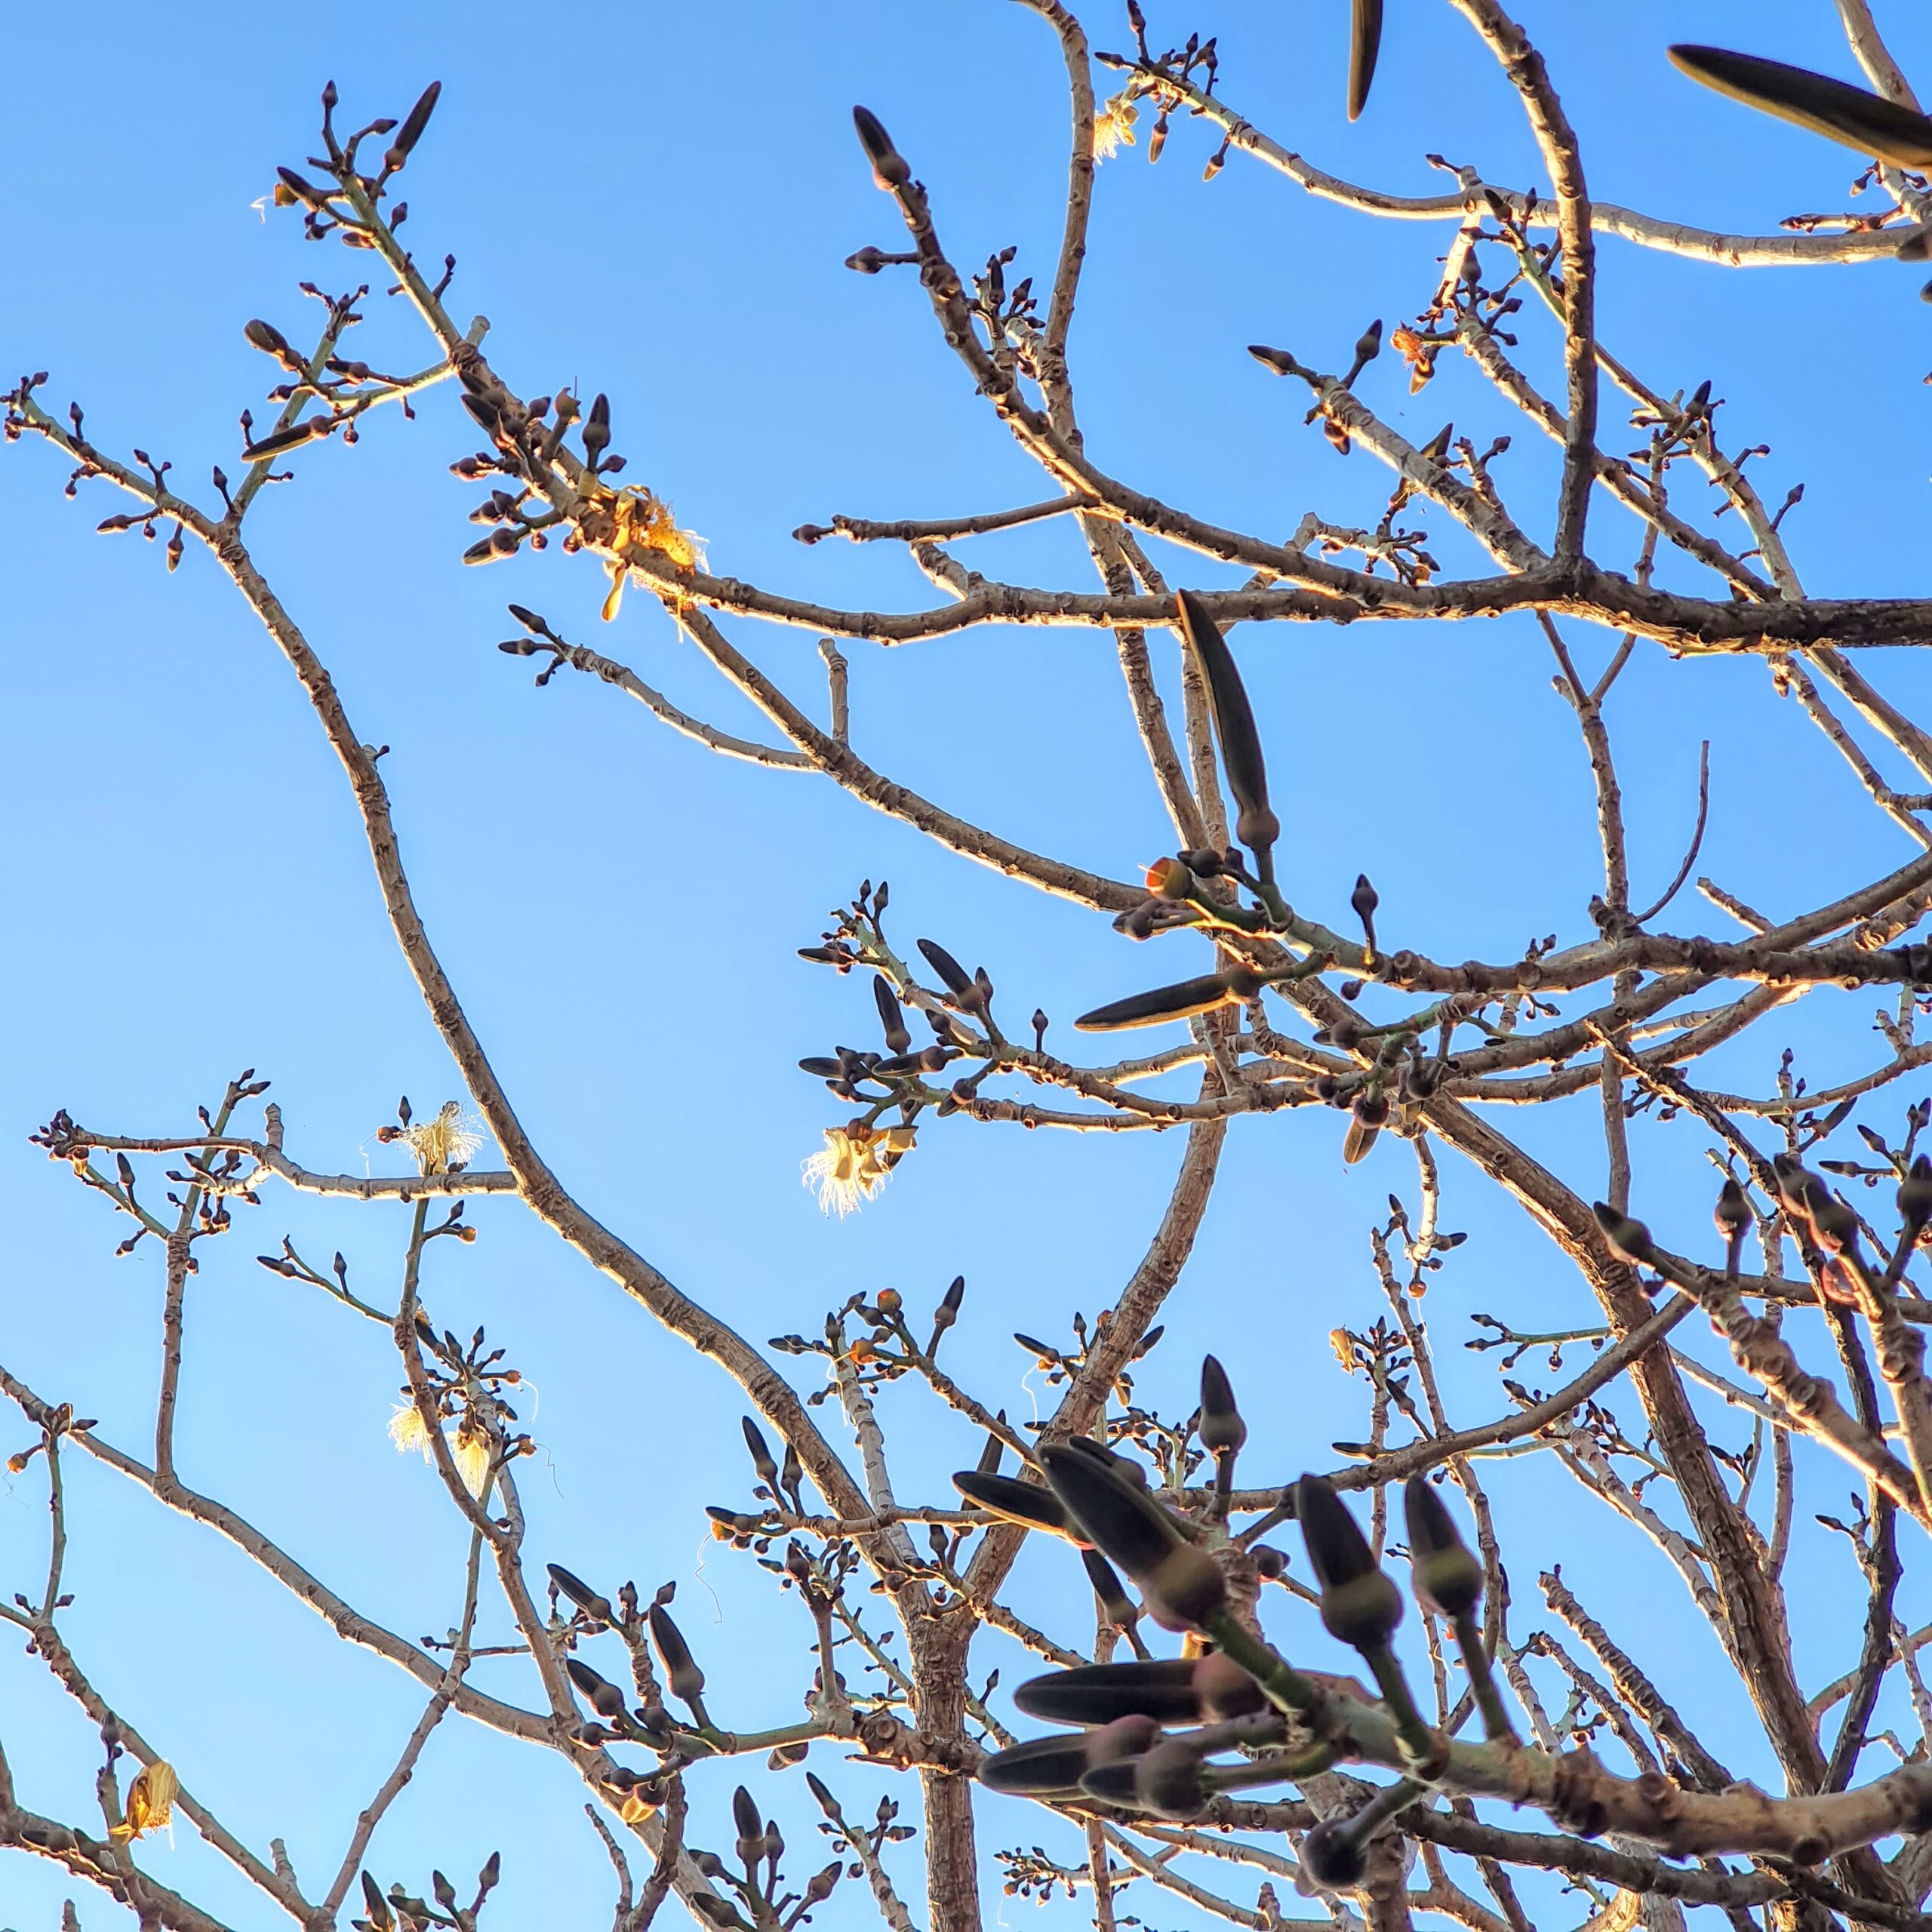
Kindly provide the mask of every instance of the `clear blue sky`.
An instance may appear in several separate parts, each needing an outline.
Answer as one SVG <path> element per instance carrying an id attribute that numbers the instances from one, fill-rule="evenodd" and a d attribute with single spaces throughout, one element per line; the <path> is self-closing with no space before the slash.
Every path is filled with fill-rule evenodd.
<path id="1" fill-rule="evenodd" d="M 1044 492 L 939 340 L 916 286 L 840 266 L 866 243 L 898 245 L 891 207 L 869 185 L 848 109 L 878 112 L 932 192 L 943 234 L 962 265 L 1010 242 L 1044 281 L 1060 223 L 1064 82 L 1041 23 L 1015 7 L 413 5 L 374 26 L 265 8 L 43 11 L 0 124 L 0 168 L 13 185 L 0 362 L 81 401 L 110 448 L 140 445 L 201 491 L 271 377 L 241 325 L 262 315 L 297 339 L 366 258 L 306 245 L 292 216 L 259 214 L 277 164 L 313 146 L 316 94 L 333 76 L 351 122 L 403 111 L 429 78 L 445 83 L 431 135 L 411 164 L 408 234 L 460 263 L 453 300 L 524 393 L 571 384 L 611 399 L 629 481 L 649 483 L 709 540 L 718 570 L 800 595 L 885 608 L 934 594 L 900 555 L 795 545 L 789 533 L 832 514 L 934 515 L 1029 500 Z M 1195 969 L 1191 941 L 1137 952 L 1104 920 L 1008 887 L 828 786 L 724 764 L 611 692 L 498 656 L 504 599 L 537 606 L 728 728 L 746 716 L 644 596 L 598 627 L 601 574 L 582 561 L 457 565 L 475 492 L 445 467 L 475 438 L 450 391 L 306 456 L 251 518 L 258 554 L 330 666 L 385 769 L 429 922 L 481 1034 L 549 1161 L 577 1192 L 678 1284 L 760 1339 L 801 1328 L 854 1289 L 898 1286 L 915 1309 L 966 1275 L 955 1372 L 1024 1414 L 1015 1326 L 1053 1336 L 1112 1299 L 1152 1231 L 1180 1149 L 1170 1137 L 1024 1134 L 940 1123 L 857 1219 L 825 1221 L 797 1179 L 835 1115 L 800 1055 L 870 1038 L 869 1000 L 797 960 L 861 876 L 891 877 L 898 928 L 985 961 L 1011 1009 L 1063 1023 L 1103 998 Z M 1 460 L 10 701 L 0 715 L 9 900 L 1 937 L 0 1206 L 10 1232 L 0 1360 L 138 1453 L 151 1441 L 159 1269 L 111 1256 L 125 1227 L 25 1143 L 57 1106 L 106 1131 L 163 1132 L 246 1065 L 273 1077 L 291 1148 L 318 1168 L 393 1167 L 373 1138 L 399 1092 L 420 1110 L 458 1091 L 383 918 L 349 792 L 289 672 L 210 563 L 165 577 L 158 548 L 91 534 L 109 500 L 24 444 Z M 1238 160 L 1204 187 L 1201 129 L 1103 168 L 1074 349 L 1089 446 L 1104 468 L 1225 522 L 1291 530 L 1304 510 L 1372 523 L 1384 472 L 1303 431 L 1301 398 L 1242 352 L 1263 340 L 1328 369 L 1371 318 L 1412 315 L 1447 229 L 1371 224 Z M 1598 879 L 1589 774 L 1527 623 L 1441 632 L 1284 627 L 1241 642 L 1290 826 L 1289 894 L 1333 923 L 1364 869 L 1382 893 L 1384 939 L 1441 956 L 1508 957 L 1531 934 L 1584 932 Z M 678 1582 L 720 1721 L 750 1729 L 795 1715 L 806 1627 L 747 1560 L 706 1540 L 701 1506 L 748 1494 L 733 1392 L 525 1215 L 472 1208 L 483 1239 L 433 1249 L 426 1295 L 451 1327 L 479 1321 L 540 1391 L 531 1549 L 606 1587 Z M 285 1838 L 306 1880 L 332 1868 L 420 1704 L 390 1667 L 340 1642 L 213 1538 L 72 1457 L 69 1641 L 102 1689 L 257 1849 Z M 325 1256 L 339 1246 L 377 1298 L 392 1294 L 406 1217 L 269 1190 L 192 1290 L 180 1456 L 186 1479 L 231 1501 L 368 1613 L 406 1633 L 441 1632 L 457 1604 L 459 1531 L 423 1469 L 384 1434 L 398 1377 L 383 1334 L 254 1264 L 285 1232 Z M 1911 269 L 1727 275 L 1614 243 L 1603 250 L 1603 334 L 1663 389 L 1717 375 L 1734 441 L 1764 441 L 1766 494 L 1807 484 L 1786 527 L 1815 592 L 1923 592 L 1931 316 Z M 1104 638 L 1063 629 L 974 635 L 886 653 L 849 643 L 857 742 L 895 777 L 1035 847 L 1119 877 L 1169 844 Z M 1172 1414 L 1190 1405 L 1201 1347 L 1241 1363 L 1255 1479 L 1324 1465 L 1361 1411 L 1324 1337 L 1374 1318 L 1364 1231 L 1414 1173 L 1404 1149 L 1345 1171 L 1332 1115 L 1242 1122 L 1148 1397 Z M 1538 0 L 1525 17 L 1583 132 L 1593 190 L 1687 220 L 1763 231 L 1785 214 L 1854 205 L 1847 152 L 1697 92 L 1666 66 L 1682 37 L 1850 72 L 1824 0 L 1632 0 L 1613 11 Z M 1749 900 L 1792 911 L 1903 855 L 1847 776 L 1751 663 L 1674 666 L 1644 646 L 1619 689 L 1640 894 L 1660 889 L 1682 851 L 1694 800 L 1697 745 L 1714 743 L 1707 869 Z M 1521 185 L 1538 177 L 1513 100 L 1446 8 L 1395 0 L 1377 93 L 1352 129 L 1341 2 L 1152 8 L 1157 38 L 1218 29 L 1223 92 L 1318 164 L 1401 192 L 1440 189 L 1430 149 Z M 610 1878 L 565 1767 L 452 1721 L 379 1838 L 373 1863 L 426 1886 L 432 1864 L 463 1882 L 494 1845 L 506 1854 L 487 1924 L 601 1921 Z M 1678 1585 L 1650 1556 L 1544 1481 L 1500 1481 L 1506 1555 L 1531 1627 L 1536 1568 L 1552 1560 L 1615 1626 L 1681 1626 L 1672 1690 L 1768 1777 Z M 1447 1219 L 1472 1237 L 1428 1308 L 1466 1422 L 1499 1407 L 1491 1358 L 1464 1356 L 1461 1322 L 1589 1321 L 1587 1298 L 1556 1255 L 1472 1176 L 1453 1167 Z M 0 1712 L 24 1802 L 84 1815 L 97 1748 L 42 1667 L 0 1657 Z M 1863 1001 L 1792 1023 L 1727 1062 L 1739 1085 L 1765 1091 L 1786 1038 L 1822 1083 L 1865 1052 Z M 903 1492 L 971 1461 L 978 1444 L 903 1389 L 884 1404 Z M 1850 1663 L 1843 1545 L 1824 1543 L 1796 1609 L 1804 1678 Z M 1709 1171 L 1681 1126 L 1655 1146 L 1639 1208 L 1688 1243 L 1703 1223 Z M 45 1560 L 38 1469 L 0 1480 L 0 1586 L 32 1589 Z M 1420 441 L 1451 414 L 1504 426 L 1459 371 L 1413 403 L 1386 357 L 1364 392 Z M 272 1921 L 185 1824 L 151 1866 L 245 1926 Z M 0 1924 L 44 1932 L 66 1887 L 21 1860 L 0 1864 Z M 985 567 L 1088 587 L 1065 533 L 985 546 Z M 420 331 L 377 294 L 355 350 L 379 368 L 429 360 Z M 813 639 L 733 628 L 816 708 Z M 1538 1134 L 1580 1185 L 1594 1182 L 1593 1100 Z M 1503 478 L 1524 503 L 1548 500 L 1551 464 L 1521 429 Z M 692 1838 L 722 1844 L 731 1776 L 694 1778 Z M 1932 87 L 1932 27 L 1905 5 L 1886 24 Z M 804 1846 L 815 1815 L 795 1782 L 755 1781 Z M 1043 1820 L 989 1808 L 983 1842 L 1032 1842 Z M 1068 1564 L 1035 1552 L 1023 1586 L 1072 1591 Z M 1881 667 L 1909 704 L 1927 685 L 1907 653 Z M 1097 43 L 1117 46 L 1124 23 L 1091 15 Z"/>

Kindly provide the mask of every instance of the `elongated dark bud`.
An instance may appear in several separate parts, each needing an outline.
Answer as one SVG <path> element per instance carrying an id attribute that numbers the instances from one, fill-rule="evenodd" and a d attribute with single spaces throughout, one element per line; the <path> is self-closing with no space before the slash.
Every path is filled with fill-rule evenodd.
<path id="1" fill-rule="evenodd" d="M 672 1694 L 689 1706 L 703 1724 L 708 1724 L 701 1700 L 706 1681 L 704 1673 L 695 1661 L 678 1626 L 662 1605 L 653 1602 L 647 1612 L 649 1630 Z"/>
<path id="2" fill-rule="evenodd" d="M 611 440 L 610 406 L 607 394 L 600 392 L 593 399 L 580 433 L 586 458 L 591 468 L 595 470 Z"/>
<path id="3" fill-rule="evenodd" d="M 1365 106 L 1377 63 L 1383 23 L 1383 0 L 1353 0 L 1347 103 L 1348 118 L 1352 122 L 1358 118 Z"/>
<path id="4" fill-rule="evenodd" d="M 872 169 L 876 186 L 888 192 L 910 180 L 910 168 L 896 149 L 878 117 L 863 106 L 855 106 L 852 111 L 855 128 Z"/>
<path id="5" fill-rule="evenodd" d="M 1201 1371 L 1198 1434 L 1203 1446 L 1215 1457 L 1217 1486 L 1214 1512 L 1217 1518 L 1225 1518 L 1238 1452 L 1247 1441 L 1247 1427 L 1236 1404 L 1229 1378 L 1217 1358 L 1211 1354 L 1204 1358 Z"/>
<path id="6" fill-rule="evenodd" d="M 1915 169 L 1932 166 L 1932 119 L 1860 88 L 1805 69 L 1751 55 L 1704 45 L 1679 44 L 1668 48 L 1669 59 L 1680 70 L 1707 87 L 1896 165 Z"/>
<path id="7" fill-rule="evenodd" d="M 1416 1595 L 1423 1607 L 1447 1619 L 1472 1614 L 1481 1601 L 1484 1583 L 1482 1564 L 1465 1543 L 1438 1490 L 1426 1475 L 1410 1477 L 1404 1489 L 1405 1519 Z"/>
<path id="8" fill-rule="evenodd" d="M 894 992 L 883 977 L 875 975 L 872 989 L 881 1022 L 885 1042 L 891 1054 L 904 1054 L 911 1044 L 911 1034 L 906 1026 L 903 1011 Z"/>
<path id="9" fill-rule="evenodd" d="M 741 1785 L 735 1789 L 733 1798 L 734 1821 L 737 1836 L 737 1850 L 741 1860 L 749 1866 L 763 1855 L 764 1829 L 762 1817 L 746 1788 Z"/>
<path id="10" fill-rule="evenodd" d="M 559 1591 L 585 1613 L 598 1621 L 614 1625 L 619 1621 L 613 1606 L 607 1598 L 563 1566 L 554 1563 L 546 1565 L 548 1574 Z"/>
<path id="11" fill-rule="evenodd" d="M 1515 1743 L 1515 1733 L 1494 1680 L 1492 1664 L 1477 1615 L 1485 1580 L 1481 1561 L 1466 1546 L 1441 1494 L 1428 1476 L 1419 1474 L 1409 1478 L 1404 1489 L 1404 1511 L 1415 1594 L 1423 1610 L 1450 1621 L 1491 1743 Z"/>
<path id="12" fill-rule="evenodd" d="M 1067 1447 L 1048 1447 L 1040 1453 L 1048 1481 L 1072 1518 L 1095 1546 L 1137 1585 L 1155 1620 L 1171 1629 L 1198 1629 L 1225 1606 L 1226 1581 L 1211 1556 L 1184 1537 L 1172 1515 L 1148 1491 L 1118 1471 Z"/>
<path id="13" fill-rule="evenodd" d="M 1136 1460 L 1101 1444 L 1085 1436 L 1071 1437 L 1065 1446 L 1069 1451 L 1084 1457 L 1144 1491 L 1148 1485 L 1145 1466 Z M 1144 1338 L 1143 1348 L 1148 1344 Z"/>
<path id="14" fill-rule="evenodd" d="M 251 346 L 277 358 L 288 366 L 300 368 L 302 362 L 284 336 L 272 324 L 257 318 L 245 324 L 245 336 Z"/>
<path id="15" fill-rule="evenodd" d="M 1015 1706 L 1023 1714 L 1048 1722 L 1101 1727 L 1129 1715 L 1143 1718 L 1161 1726 L 1200 1722 L 1204 1711 L 1195 1682 L 1196 1660 L 1172 1659 L 1081 1666 L 1044 1675 L 1019 1684 L 1014 1693 Z"/>
<path id="16" fill-rule="evenodd" d="M 384 171 L 392 174 L 401 168 L 426 130 L 440 95 L 441 82 L 432 82 L 410 110 L 384 156 Z"/>
<path id="17" fill-rule="evenodd" d="M 625 1714 L 626 1700 L 621 1690 L 577 1657 L 566 1659 L 566 1669 L 572 1681 L 601 1717 L 620 1718 Z"/>
<path id="18" fill-rule="evenodd" d="M 1595 1202 L 1592 1209 L 1606 1240 L 1617 1257 L 1634 1268 L 1650 1264 L 1654 1259 L 1654 1244 L 1647 1226 L 1606 1203 Z"/>
<path id="19" fill-rule="evenodd" d="M 1081 1777 L 1090 1768 L 1084 1734 L 1077 1733 L 1030 1740 L 989 1755 L 980 1762 L 976 1774 L 978 1781 L 989 1789 L 1013 1795 L 1039 1797 L 1078 1790 Z"/>
<path id="20" fill-rule="evenodd" d="M 1026 1527 L 1040 1529 L 1063 1536 L 1075 1534 L 1057 1497 L 1049 1489 L 1014 1478 L 975 1471 L 957 1472 L 952 1478 L 955 1487 L 971 1503 L 1008 1521 Z"/>
<path id="21" fill-rule="evenodd" d="M 1384 1649 L 1401 1618 L 1402 1604 L 1400 1592 L 1377 1565 L 1362 1531 L 1331 1483 L 1319 1475 L 1304 1475 L 1295 1486 L 1296 1513 L 1320 1590 L 1320 1614 L 1331 1635 L 1365 1652 Z"/>
<path id="22" fill-rule="evenodd" d="M 1263 983 L 1258 974 L 1238 968 L 1135 994 L 1091 1011 L 1075 1020 L 1076 1029 L 1095 1032 L 1125 1030 L 1183 1018 L 1255 998 Z"/>
<path id="23" fill-rule="evenodd" d="M 1180 631 L 1207 683 L 1216 734 L 1228 783 L 1238 808 L 1235 835 L 1254 854 L 1258 873 L 1265 884 L 1272 880 L 1272 847 L 1280 832 L 1279 820 L 1269 805 L 1265 761 L 1252 709 L 1231 652 L 1206 607 L 1194 593 L 1183 590 L 1177 594 Z"/>
<path id="24" fill-rule="evenodd" d="M 1915 1158 L 1897 1192 L 1897 1209 L 1906 1230 L 1905 1244 L 1909 1248 L 1932 1219 L 1932 1158 L 1921 1153 Z"/>
<path id="25" fill-rule="evenodd" d="M 964 1003 L 974 1001 L 978 992 L 974 980 L 948 950 L 937 943 L 922 937 L 916 942 L 918 949 L 955 1000 Z"/>
<path id="26" fill-rule="evenodd" d="M 741 1426 L 746 1445 L 758 1478 L 776 1494 L 779 1475 L 778 1467 L 764 1435 L 749 1417 L 741 1418 Z"/>
<path id="27" fill-rule="evenodd" d="M 334 424 L 332 418 L 325 415 L 315 415 L 288 427 L 271 433 L 255 441 L 244 445 L 243 459 L 251 463 L 262 461 L 291 451 L 330 432 Z"/>
<path id="28" fill-rule="evenodd" d="M 977 1776 L 988 1788 L 1011 1793 L 1037 1796 L 1078 1790 L 1085 1774 L 1096 1767 L 1130 1760 L 1158 1742 L 1160 1725 L 1146 1717 L 1130 1715 L 1091 1730 L 1029 1740 L 994 1754 L 982 1761 Z"/>
<path id="29" fill-rule="evenodd" d="M 1247 1439 L 1247 1427 L 1238 1410 L 1229 1379 L 1218 1359 L 1211 1354 L 1204 1358 L 1201 1377 L 1201 1407 L 1199 1433 L 1203 1446 L 1217 1455 L 1239 1451 Z"/>
<path id="30" fill-rule="evenodd" d="M 1094 1589 L 1098 1604 L 1108 1621 L 1118 1629 L 1128 1629 L 1137 1621 L 1140 1612 L 1112 1567 L 1097 1550 L 1086 1548 L 1081 1551 L 1082 1562 Z"/>

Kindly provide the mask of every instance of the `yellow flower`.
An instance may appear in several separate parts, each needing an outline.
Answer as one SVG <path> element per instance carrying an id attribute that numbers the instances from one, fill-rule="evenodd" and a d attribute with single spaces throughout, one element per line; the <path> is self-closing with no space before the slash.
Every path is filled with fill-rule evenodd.
<path id="1" fill-rule="evenodd" d="M 482 1137 L 475 1131 L 475 1123 L 465 1118 L 460 1102 L 448 1101 L 432 1119 L 405 1128 L 400 1137 L 415 1155 L 421 1172 L 426 1176 L 444 1173 L 454 1165 L 467 1163 L 482 1146 Z"/>
<path id="2" fill-rule="evenodd" d="M 620 551 L 631 543 L 660 552 L 673 568 L 681 570 L 706 568 L 705 539 L 678 526 L 669 503 L 647 489 L 632 486 L 618 492 L 611 507 L 615 529 L 611 548 Z M 623 562 L 614 558 L 607 566 L 613 582 L 601 613 L 604 622 L 614 620 L 620 607 L 626 574 Z"/>
<path id="3" fill-rule="evenodd" d="M 401 1405 L 393 1412 L 389 1426 L 389 1435 L 398 1452 L 406 1454 L 413 1449 L 420 1453 L 426 1461 L 433 1461 L 428 1429 L 416 1404 L 412 1400 Z"/>
<path id="4" fill-rule="evenodd" d="M 156 1759 L 137 1773 L 128 1789 L 123 1821 L 110 1827 L 110 1838 L 120 1841 L 137 1839 L 149 1832 L 171 1826 L 173 1806 L 178 1789 L 178 1780 L 172 1767 L 163 1759 Z"/>
<path id="5" fill-rule="evenodd" d="M 856 1124 L 824 1130 L 825 1149 L 801 1163 L 803 1183 L 817 1189 L 822 1211 L 845 1217 L 878 1193 L 898 1160 L 915 1145 L 915 1129 L 909 1124 L 875 1130 Z"/>
<path id="6" fill-rule="evenodd" d="M 1125 89 L 1106 102 L 1094 124 L 1094 151 L 1096 161 L 1111 158 L 1121 146 L 1136 145 L 1134 127 L 1139 109 Z"/>
<path id="7" fill-rule="evenodd" d="M 472 1495 L 481 1498 L 489 1479 L 494 1445 L 486 1429 L 466 1416 L 457 1435 L 451 1452 L 460 1476 Z"/>

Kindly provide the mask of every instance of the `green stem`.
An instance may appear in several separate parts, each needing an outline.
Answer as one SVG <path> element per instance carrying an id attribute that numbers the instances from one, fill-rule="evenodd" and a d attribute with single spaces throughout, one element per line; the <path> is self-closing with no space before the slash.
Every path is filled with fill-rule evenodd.
<path id="1" fill-rule="evenodd" d="M 1451 1620 L 1468 1678 L 1484 1719 L 1486 1737 L 1490 1743 L 1515 1746 L 1518 1741 L 1495 1681 L 1490 1656 L 1483 1641 L 1480 1626 L 1473 1611 L 1466 1611 Z"/>

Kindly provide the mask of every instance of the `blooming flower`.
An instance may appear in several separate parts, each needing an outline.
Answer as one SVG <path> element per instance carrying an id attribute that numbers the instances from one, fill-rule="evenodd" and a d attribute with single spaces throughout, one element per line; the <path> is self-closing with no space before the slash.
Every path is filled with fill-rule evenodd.
<path id="1" fill-rule="evenodd" d="M 1111 158 L 1121 146 L 1136 145 L 1134 129 L 1139 109 L 1124 89 L 1105 103 L 1094 123 L 1094 151 L 1096 161 Z"/>
<path id="2" fill-rule="evenodd" d="M 611 546 L 620 550 L 631 543 L 658 552 L 677 570 L 704 569 L 706 540 L 678 526 L 669 503 L 647 489 L 632 487 L 619 491 L 611 507 L 615 529 Z M 620 608 L 626 574 L 623 563 L 614 558 L 608 566 L 613 582 L 601 614 L 604 622 L 614 620 Z"/>
<path id="3" fill-rule="evenodd" d="M 149 1832 L 171 1826 L 173 1804 L 178 1790 L 178 1780 L 172 1766 L 158 1758 L 144 1767 L 136 1776 L 129 1786 L 122 1821 L 110 1827 L 110 1837 L 120 1842 L 138 1838 Z"/>
<path id="4" fill-rule="evenodd" d="M 399 1136 L 417 1157 L 420 1171 L 426 1177 L 445 1172 L 455 1165 L 467 1163 L 482 1145 L 481 1135 L 475 1131 L 475 1123 L 464 1117 L 460 1102 L 446 1102 L 433 1119 L 409 1125 Z"/>
<path id="5" fill-rule="evenodd" d="M 426 1462 L 433 1460 L 429 1444 L 428 1429 L 416 1404 L 412 1401 L 401 1404 L 393 1413 L 389 1425 L 389 1434 L 398 1452 L 406 1454 L 414 1449 L 421 1454 Z"/>
<path id="6" fill-rule="evenodd" d="M 804 1184 L 817 1190 L 822 1211 L 845 1217 L 878 1193 L 898 1160 L 915 1145 L 915 1129 L 909 1124 L 875 1130 L 856 1123 L 824 1130 L 825 1149 L 801 1164 Z"/>
<path id="7" fill-rule="evenodd" d="M 481 1497 L 488 1480 L 494 1447 L 488 1431 L 479 1423 L 466 1416 L 456 1436 L 452 1452 L 458 1473 L 472 1496 Z"/>

